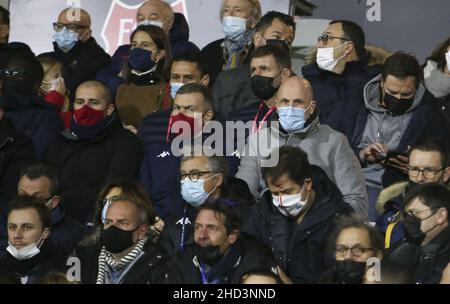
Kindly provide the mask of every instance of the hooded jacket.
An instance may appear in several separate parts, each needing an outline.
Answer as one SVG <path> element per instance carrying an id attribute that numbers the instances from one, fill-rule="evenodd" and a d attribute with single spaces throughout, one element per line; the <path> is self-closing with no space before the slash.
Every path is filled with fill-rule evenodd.
<path id="1" fill-rule="evenodd" d="M 412 106 L 408 109 L 404 115 L 395 116 L 391 116 L 388 110 L 379 105 L 380 99 L 380 90 L 381 74 L 370 81 L 366 86 L 364 90 L 364 97 L 366 105 L 366 111 L 359 116 L 355 129 L 355 133 L 352 142 L 356 144 L 356 154 L 359 155 L 359 151 L 371 144 L 378 142 L 386 144 L 390 150 L 406 153 L 411 145 L 412 147 L 416 141 L 423 138 L 434 138 L 442 141 L 450 146 L 450 122 L 443 112 L 438 106 L 433 96 L 420 84 L 415 95 Z M 367 185 L 376 188 L 380 188 L 388 186 L 398 181 L 408 179 L 396 169 L 387 169 L 378 163 L 368 165 L 363 169 Z"/>
<path id="2" fill-rule="evenodd" d="M 245 150 L 241 152 L 242 157 L 238 172 L 235 177 L 245 180 L 249 186 L 250 191 L 256 196 L 264 190 L 266 186 L 261 174 L 261 165 L 273 150 L 284 145 L 289 145 L 301 148 L 307 153 L 309 162 L 314 165 L 321 167 L 328 176 L 337 186 L 342 193 L 346 202 L 350 204 L 357 213 L 363 216 L 367 216 L 368 208 L 367 196 L 365 187 L 364 178 L 359 162 L 356 158 L 345 136 L 325 125 L 320 124 L 319 119 L 316 115 L 311 120 L 306 127 L 299 131 L 289 134 L 279 128 L 277 123 L 273 122 L 270 128 L 262 129 L 258 133 L 250 135 Z M 270 138 L 270 146 L 269 148 L 266 140 Z M 258 139 L 261 143 L 258 147 Z"/>

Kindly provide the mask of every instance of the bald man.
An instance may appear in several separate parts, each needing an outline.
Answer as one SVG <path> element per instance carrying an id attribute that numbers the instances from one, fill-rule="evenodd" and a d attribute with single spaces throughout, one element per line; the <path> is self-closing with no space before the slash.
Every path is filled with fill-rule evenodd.
<path id="1" fill-rule="evenodd" d="M 243 156 L 236 177 L 246 181 L 250 189 L 255 196 L 262 192 L 266 187 L 261 175 L 261 159 L 268 156 L 272 151 L 284 145 L 288 145 L 302 148 L 308 155 L 308 159 L 311 164 L 321 167 L 343 194 L 343 200 L 349 204 L 360 215 L 367 217 L 368 207 L 364 176 L 359 163 L 345 136 L 325 125 L 320 125 L 314 94 L 310 83 L 302 77 L 297 76 L 286 79 L 279 88 L 276 99 L 276 109 L 278 116 L 279 128 L 273 122 L 270 128 L 263 129 L 249 137 L 246 151 L 241 151 Z M 272 140 L 268 143 L 265 139 Z"/>
<path id="2" fill-rule="evenodd" d="M 91 17 L 85 10 L 77 8 L 67 8 L 60 13 L 57 20 L 53 25 L 55 31 L 53 38 L 54 52 L 43 54 L 40 56 L 49 56 L 55 58 L 63 64 L 65 69 L 64 80 L 72 101 L 73 101 L 75 90 L 82 82 L 89 80 L 94 80 L 99 70 L 108 65 L 111 61 L 111 57 L 100 47 L 92 36 L 91 23 Z"/>
<path id="3" fill-rule="evenodd" d="M 158 26 L 162 28 L 166 34 L 169 34 L 174 22 L 174 13 L 170 5 L 163 1 L 157 0 L 150 0 L 145 2 L 139 7 L 136 18 L 137 25 L 144 25 L 149 24 Z"/>
<path id="4" fill-rule="evenodd" d="M 77 88 L 73 107 L 74 111 L 69 131 L 64 133 L 61 142 L 51 146 L 46 156 L 46 161 L 54 166 L 57 170 L 60 182 L 61 196 L 68 215 L 79 223 L 84 224 L 92 220 L 93 213 L 97 195 L 105 181 L 112 179 L 133 179 L 137 175 L 143 156 L 143 146 L 139 139 L 133 134 L 123 128 L 121 122 L 114 113 L 114 107 L 108 87 L 97 81 L 88 81 L 83 83 Z"/>
<path id="5" fill-rule="evenodd" d="M 141 5 L 137 11 L 136 20 L 136 25 L 153 25 L 161 27 L 168 36 L 171 50 L 172 57 L 176 56 L 185 52 L 199 52 L 198 47 L 193 43 L 189 41 L 189 26 L 184 16 L 179 13 L 174 13 L 170 5 L 160 0 L 148 0 Z M 108 85 L 112 93 L 114 99 L 118 86 L 125 82 L 119 75 L 128 57 L 128 53 L 131 45 L 127 44 L 119 47 L 115 52 L 112 58 L 112 63 L 100 71 L 97 76 L 97 79 Z"/>

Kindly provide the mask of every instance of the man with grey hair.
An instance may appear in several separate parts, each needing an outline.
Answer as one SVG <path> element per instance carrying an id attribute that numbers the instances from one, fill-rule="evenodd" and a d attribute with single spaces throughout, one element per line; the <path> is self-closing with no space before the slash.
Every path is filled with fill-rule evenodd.
<path id="1" fill-rule="evenodd" d="M 262 192 L 266 187 L 262 178 L 261 171 L 264 155 L 268 155 L 273 150 L 285 145 L 301 147 L 307 154 L 311 164 L 321 167 L 343 194 L 343 199 L 360 215 L 367 217 L 368 213 L 368 204 L 364 176 L 358 160 L 355 156 L 345 136 L 325 125 L 320 124 L 315 100 L 313 98 L 313 91 L 310 84 L 306 79 L 297 76 L 289 78 L 282 83 L 278 91 L 276 103 L 279 125 L 272 123 L 270 128 L 263 129 L 257 133 L 249 136 L 247 153 L 242 159 L 236 176 L 246 181 L 250 189 L 255 196 Z M 265 142 L 261 144 L 261 138 L 271 139 L 269 148 Z"/>
<path id="2" fill-rule="evenodd" d="M 252 41 L 255 31 L 254 29 L 261 17 L 261 6 L 259 0 L 222 0 L 220 15 L 222 23 L 222 29 L 225 35 L 224 38 L 211 42 L 202 49 L 202 55 L 208 59 L 209 74 L 211 79 L 211 85 L 213 85 L 218 74 L 223 70 L 227 70 L 241 66 L 246 59 L 250 54 Z"/>
<path id="3" fill-rule="evenodd" d="M 162 255 L 157 244 L 153 240 L 154 235 L 149 226 L 155 221 L 151 207 L 131 196 L 121 195 L 111 200 L 109 204 L 105 205 L 106 213 L 100 237 L 91 244 L 84 243 L 78 246 L 75 252 L 80 261 L 80 278 L 82 283 L 87 284 L 157 284 L 163 281 L 165 268 L 162 262 Z"/>
<path id="4" fill-rule="evenodd" d="M 189 51 L 199 51 L 198 47 L 193 43 L 189 41 L 189 26 L 183 14 L 179 13 L 174 13 L 171 6 L 162 0 L 149 0 L 142 3 L 137 12 L 136 19 L 137 26 L 150 24 L 161 27 L 167 35 L 170 43 L 171 54 L 174 56 Z M 123 78 L 119 76 L 130 50 L 130 43 L 119 47 L 115 52 L 112 58 L 112 63 L 100 71 L 97 75 L 97 79 L 107 84 L 111 91 L 114 98 L 117 87 L 124 82 Z"/>
<path id="5" fill-rule="evenodd" d="M 193 244 L 193 225 L 199 207 L 206 202 L 214 201 L 220 198 L 224 199 L 237 207 L 239 213 L 243 215 L 247 214 L 254 200 L 245 182 L 241 180 L 228 175 L 228 164 L 226 158 L 222 156 L 216 156 L 212 150 L 205 147 L 197 146 L 186 147 L 182 148 L 186 155 L 181 158 L 179 179 L 181 184 L 181 195 L 183 199 L 184 206 L 180 213 L 174 215 L 166 221 L 165 227 L 161 236 L 160 243 L 168 255 L 175 254 L 178 250 L 183 250 L 185 246 Z M 196 155 L 195 152 L 204 150 Z"/>
<path id="6" fill-rule="evenodd" d="M 145 154 L 140 173 L 140 179 L 155 204 L 156 213 L 159 217 L 166 218 L 171 215 L 180 215 L 183 210 L 183 203 L 179 189 L 178 175 L 183 146 L 187 144 L 192 145 L 194 142 L 201 145 L 210 133 L 216 131 L 212 126 L 221 125 L 222 120 L 213 110 L 211 91 L 206 87 L 196 83 L 188 83 L 180 88 L 176 94 L 171 112 L 164 112 L 164 118 L 157 112 L 148 116 L 142 124 L 138 134 L 144 143 Z M 158 135 L 156 139 L 146 138 L 153 135 L 142 131 L 143 130 L 153 129 L 152 133 L 159 132 L 164 132 L 164 136 Z M 153 115 L 158 117 L 157 121 L 152 119 Z M 215 143 L 204 144 L 210 146 Z"/>

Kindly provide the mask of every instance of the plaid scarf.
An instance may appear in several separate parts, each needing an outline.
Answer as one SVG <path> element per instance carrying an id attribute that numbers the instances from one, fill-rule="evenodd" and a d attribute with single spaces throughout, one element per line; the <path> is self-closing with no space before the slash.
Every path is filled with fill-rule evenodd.
<path id="1" fill-rule="evenodd" d="M 120 271 L 124 269 L 132 263 L 141 253 L 146 242 L 149 238 L 144 238 L 137 242 L 135 246 L 127 255 L 123 257 L 119 260 L 115 260 L 111 253 L 106 250 L 104 246 L 103 246 L 99 255 L 99 261 L 98 274 L 96 284 L 106 284 L 110 283 L 110 271 L 116 272 Z"/>

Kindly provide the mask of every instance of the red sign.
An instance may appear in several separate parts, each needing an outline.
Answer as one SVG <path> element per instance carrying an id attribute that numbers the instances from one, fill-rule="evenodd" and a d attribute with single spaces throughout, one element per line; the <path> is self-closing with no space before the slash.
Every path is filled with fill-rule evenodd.
<path id="1" fill-rule="evenodd" d="M 136 15 L 139 7 L 144 1 L 140 4 L 136 5 L 128 5 L 119 0 L 112 0 L 106 19 L 101 32 L 101 36 L 105 43 L 105 51 L 112 55 L 119 46 L 130 43 L 129 39 L 132 32 L 136 27 Z M 174 11 L 175 12 L 182 13 L 186 18 L 188 20 L 186 5 L 184 0 L 177 0 L 170 3 Z"/>

